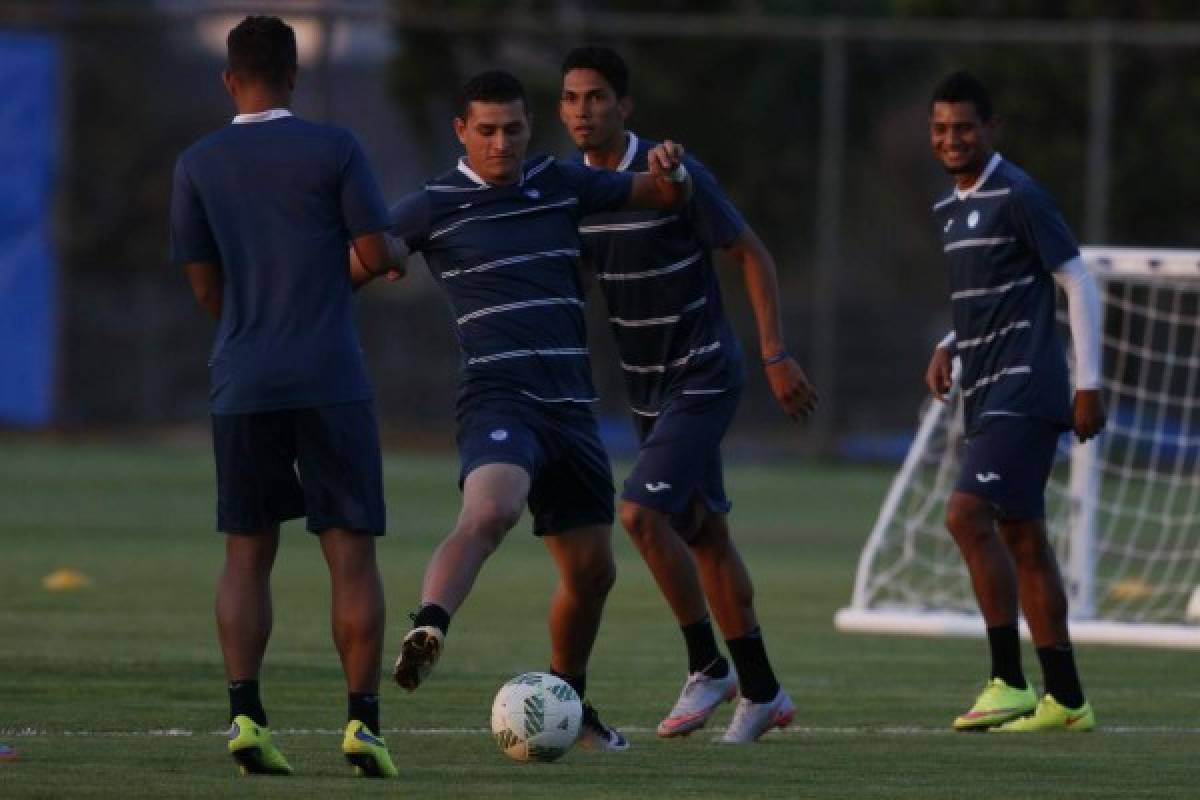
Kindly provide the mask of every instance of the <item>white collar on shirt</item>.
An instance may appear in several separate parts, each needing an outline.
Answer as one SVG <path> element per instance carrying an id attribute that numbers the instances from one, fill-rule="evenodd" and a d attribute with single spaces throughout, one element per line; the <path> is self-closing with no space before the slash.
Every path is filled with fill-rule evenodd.
<path id="1" fill-rule="evenodd" d="M 459 158 L 457 166 L 457 170 L 480 187 L 486 187 L 491 188 L 492 185 L 488 183 L 477 174 L 468 164 L 465 156 Z M 517 184 L 519 186 L 524 185 L 525 176 L 524 165 L 523 163 Z"/>
<path id="2" fill-rule="evenodd" d="M 627 170 L 633 162 L 637 152 L 639 141 L 637 135 L 631 131 L 626 131 L 627 143 L 625 152 L 615 171 L 622 172 Z M 585 152 L 583 157 L 585 165 L 592 166 Z"/>
<path id="3" fill-rule="evenodd" d="M 265 111 L 252 113 L 237 114 L 232 120 L 232 124 L 245 124 L 269 121 L 281 118 L 294 116 L 291 111 L 285 108 L 274 108 Z"/>
<path id="4" fill-rule="evenodd" d="M 975 183 L 969 188 L 962 190 L 955 188 L 955 195 L 958 200 L 964 200 L 980 189 L 985 183 L 1003 159 L 998 152 L 994 152 L 988 163 Z"/>

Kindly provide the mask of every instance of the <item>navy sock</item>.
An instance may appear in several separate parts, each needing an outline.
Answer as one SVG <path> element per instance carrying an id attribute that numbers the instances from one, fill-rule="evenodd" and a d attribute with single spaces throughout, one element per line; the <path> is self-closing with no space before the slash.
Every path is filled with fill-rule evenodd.
<path id="1" fill-rule="evenodd" d="M 744 637 L 725 641 L 737 671 L 741 694 L 753 703 L 764 703 L 774 699 L 780 688 L 769 662 L 760 628 L 756 628 Z"/>
<path id="2" fill-rule="evenodd" d="M 573 688 L 582 702 L 585 696 L 587 681 L 586 674 L 575 676 L 571 676 L 551 669 L 551 674 L 561 679 Z"/>
<path id="3" fill-rule="evenodd" d="M 1023 674 L 1021 663 L 1019 637 L 1017 624 L 1003 626 L 987 627 L 987 635 L 992 659 L 991 676 L 1000 678 L 1009 686 L 1016 689 L 1024 689 L 1028 685 Z"/>
<path id="4" fill-rule="evenodd" d="M 450 615 L 445 609 L 435 603 L 427 603 L 420 606 L 418 610 L 412 615 L 413 627 L 433 626 L 439 629 L 444 635 L 448 632 L 450 621 Z"/>
<path id="5" fill-rule="evenodd" d="M 378 693 L 350 692 L 348 696 L 348 720 L 357 720 L 363 723 L 371 733 L 377 736 L 380 734 L 380 721 L 379 698 Z"/>
<path id="6" fill-rule="evenodd" d="M 264 727 L 268 725 L 267 717 L 260 698 L 259 682 L 255 680 L 238 680 L 229 682 L 227 686 L 230 706 L 230 722 L 236 716 L 245 715 Z"/>
<path id="7" fill-rule="evenodd" d="M 1084 697 L 1074 659 L 1072 646 L 1068 641 L 1044 648 L 1037 648 L 1037 654 L 1042 666 L 1046 693 L 1052 695 L 1057 702 L 1070 709 L 1078 709 L 1084 704 Z"/>
<path id="8" fill-rule="evenodd" d="M 690 673 L 695 673 L 705 671 L 714 666 L 714 662 L 725 662 L 719 652 L 710 618 L 706 615 L 701 620 L 681 627 L 681 631 L 685 640 L 688 657 L 688 669 Z M 713 677 L 721 677 L 727 673 L 727 662 L 721 675 L 710 673 Z M 714 669 L 721 671 L 722 667 L 718 664 Z"/>

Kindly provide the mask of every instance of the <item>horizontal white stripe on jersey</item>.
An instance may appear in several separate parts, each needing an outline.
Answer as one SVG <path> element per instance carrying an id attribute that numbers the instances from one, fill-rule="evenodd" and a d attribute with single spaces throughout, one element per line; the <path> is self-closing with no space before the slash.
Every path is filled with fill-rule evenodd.
<path id="1" fill-rule="evenodd" d="M 570 305 L 583 306 L 583 301 L 577 298 L 558 297 L 556 298 L 547 298 L 516 302 L 482 308 L 459 317 L 456 322 L 461 325 L 475 319 L 492 314 L 534 307 L 554 305 Z"/>
<path id="2" fill-rule="evenodd" d="M 703 254 L 700 250 L 682 260 L 663 267 L 636 273 L 597 273 L 596 277 L 600 280 L 611 281 L 633 280 L 657 277 L 681 270 L 699 261 Z"/>
<path id="3" fill-rule="evenodd" d="M 435 239 L 472 222 L 484 221 L 538 213 L 543 211 L 571 206 L 578 204 L 578 198 L 571 197 L 561 201 L 499 213 L 465 218 L 457 221 L 445 227 L 436 230 L 431 233 L 430 239 Z"/>
<path id="4" fill-rule="evenodd" d="M 1029 275 L 1022 278 L 1003 284 L 992 287 L 962 290 L 951 293 L 951 300 L 965 299 L 993 294 L 1005 293 L 1016 287 L 1028 285 L 1034 281 L 1034 275 Z"/>
<path id="5" fill-rule="evenodd" d="M 693 357 L 710 353 L 720 348 L 720 342 L 718 341 L 697 348 L 693 348 L 685 355 L 679 358 L 663 364 L 653 365 L 632 365 L 622 362 L 621 366 L 623 370 L 638 373 L 653 373 L 664 372 L 669 368 L 682 366 L 690 361 Z"/>
<path id="6" fill-rule="evenodd" d="M 935 211 L 953 202 L 957 197 L 952 193 L 952 194 L 935 203 L 931 208 Z"/>
<path id="7" fill-rule="evenodd" d="M 566 397 L 556 398 L 545 398 L 525 390 L 520 390 L 521 394 L 537 401 L 545 403 L 592 403 L 597 401 L 599 397 L 581 398 Z"/>
<path id="8" fill-rule="evenodd" d="M 948 252 L 964 248 L 985 247 L 997 246 L 1014 242 L 1015 236 L 1005 236 L 1003 237 L 996 237 L 965 239 L 953 242 L 944 246 L 943 251 Z"/>
<path id="9" fill-rule="evenodd" d="M 702 307 L 708 302 L 705 296 L 682 307 L 680 314 L 654 318 L 630 319 L 615 317 L 609 317 L 610 322 L 621 327 L 646 327 L 675 324 L 680 320 L 683 314 Z"/>
<path id="10" fill-rule="evenodd" d="M 681 392 L 684 395 L 709 395 L 725 393 L 727 390 L 723 388 L 717 389 L 686 389 Z"/>
<path id="11" fill-rule="evenodd" d="M 606 232 L 616 232 L 649 229 L 665 225 L 678 220 L 677 215 L 669 215 L 648 220 L 632 222 L 580 226 L 578 231 L 582 234 L 590 234 Z"/>
<path id="12" fill-rule="evenodd" d="M 956 346 L 960 349 L 969 348 L 988 343 L 999 337 L 1018 329 L 1026 329 L 1031 327 L 1031 322 L 1028 320 L 1019 320 L 987 335 L 980 337 L 958 341 Z"/>
<path id="13" fill-rule="evenodd" d="M 554 158 L 548 156 L 540 163 L 528 170 L 524 175 L 524 180 L 528 180 L 539 173 L 546 169 L 550 164 L 554 162 Z"/>
<path id="14" fill-rule="evenodd" d="M 1027 414 L 1003 410 L 993 410 L 984 412 L 979 416 L 983 417 L 992 416 L 1021 417 L 1029 416 Z"/>
<path id="15" fill-rule="evenodd" d="M 429 191 L 440 192 L 478 192 L 486 190 L 493 187 L 485 185 L 473 185 L 468 187 L 445 184 L 426 184 L 425 189 Z"/>
<path id="16" fill-rule="evenodd" d="M 656 417 L 660 415 L 660 412 L 640 409 L 631 406 L 630 409 L 635 415 L 647 417 Z"/>
<path id="17" fill-rule="evenodd" d="M 548 349 L 523 349 L 503 352 L 484 356 L 474 357 L 467 360 L 467 365 L 474 365 L 515 358 L 550 356 L 587 356 L 589 351 L 585 348 L 550 348 Z"/>
<path id="18" fill-rule="evenodd" d="M 1002 369 L 992 374 L 979 379 L 970 387 L 964 389 L 962 393 L 964 397 L 968 397 L 976 391 L 1009 375 L 1026 374 L 1031 373 L 1031 366 L 1017 366 Z"/>
<path id="19" fill-rule="evenodd" d="M 481 272 L 505 266 L 543 258 L 564 257 L 577 258 L 581 255 L 579 249 L 560 249 L 517 255 L 495 260 L 467 268 L 448 270 L 441 273 L 441 278 L 450 278 L 465 274 Z"/>
<path id="20" fill-rule="evenodd" d="M 987 198 L 1003 196 L 1010 194 L 1011 190 L 1010 187 L 990 190 L 982 190 L 973 192 L 971 197 L 976 198 Z"/>

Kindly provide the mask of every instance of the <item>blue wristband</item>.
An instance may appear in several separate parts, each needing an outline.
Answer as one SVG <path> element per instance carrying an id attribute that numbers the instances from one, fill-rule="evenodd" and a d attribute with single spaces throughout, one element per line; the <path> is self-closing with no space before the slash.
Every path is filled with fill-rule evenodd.
<path id="1" fill-rule="evenodd" d="M 764 366 L 772 366 L 790 358 L 789 352 L 785 349 L 768 358 L 763 361 Z"/>

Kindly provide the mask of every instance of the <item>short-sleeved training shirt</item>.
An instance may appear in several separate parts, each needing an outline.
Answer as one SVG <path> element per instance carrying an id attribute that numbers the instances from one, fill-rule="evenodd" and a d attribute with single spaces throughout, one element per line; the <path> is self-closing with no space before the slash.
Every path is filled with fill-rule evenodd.
<path id="1" fill-rule="evenodd" d="M 933 206 L 933 214 L 941 232 L 944 252 L 949 263 L 952 307 L 957 351 L 963 366 L 961 384 L 968 432 L 989 415 L 1019 415 L 1041 418 L 1063 426 L 1070 426 L 1070 389 L 1064 349 L 1055 324 L 1056 291 L 1052 272 L 1080 254 L 1074 239 L 1050 194 L 1017 167 L 995 153 L 974 187 L 964 191 L 956 190 Z"/>
<path id="2" fill-rule="evenodd" d="M 429 182 L 424 188 L 401 199 L 392 209 L 392 234 L 423 255 L 431 273 L 447 293 L 454 315 L 462 359 L 462 378 L 459 401 L 460 413 L 496 396 L 518 397 L 543 404 L 590 403 L 596 399 L 591 377 L 578 264 L 580 256 L 579 219 L 588 214 L 622 207 L 629 198 L 633 179 L 630 174 L 604 173 L 542 155 L 525 162 L 519 182 L 505 186 L 489 186 L 462 160 L 455 169 Z"/>
<path id="3" fill-rule="evenodd" d="M 583 220 L 580 229 L 584 246 L 584 264 L 593 272 L 606 299 L 611 327 L 617 344 L 632 411 L 640 416 L 657 416 L 665 401 L 676 394 L 710 394 L 740 387 L 744 382 L 744 365 L 740 346 L 725 315 L 719 281 L 713 266 L 712 249 L 729 247 L 745 229 L 745 222 L 705 166 L 689 155 L 684 161 L 693 181 L 693 197 L 677 212 L 630 210 L 592 215 Z M 657 143 L 627 132 L 627 149 L 616 172 L 647 170 L 647 154 Z"/>
<path id="4" fill-rule="evenodd" d="M 222 311 L 210 359 L 212 412 L 226 414 L 321 406 L 368 399 L 372 396 L 353 322 L 348 250 L 351 238 L 388 228 L 387 209 L 358 142 L 347 130 L 272 112 L 257 115 L 261 121 L 232 124 L 199 140 L 177 158 L 171 213 L 171 260 L 176 265 L 206 261 L 220 266 L 223 282 Z"/>

